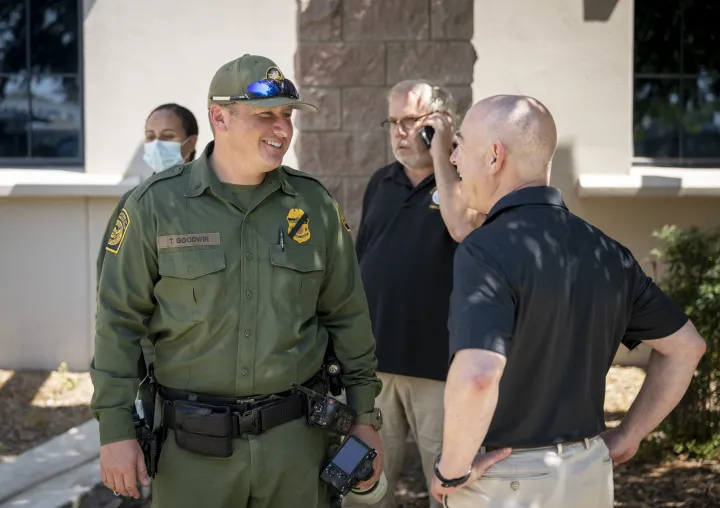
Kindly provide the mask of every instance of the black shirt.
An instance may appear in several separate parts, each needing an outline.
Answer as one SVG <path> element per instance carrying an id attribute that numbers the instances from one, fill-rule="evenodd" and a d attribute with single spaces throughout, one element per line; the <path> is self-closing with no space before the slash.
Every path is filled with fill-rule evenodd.
<path id="1" fill-rule="evenodd" d="M 449 325 L 451 356 L 465 347 L 491 350 L 508 357 L 500 383 L 498 404 L 484 444 L 488 446 L 532 447 L 591 437 L 604 430 L 604 401 L 606 376 L 621 342 L 633 349 L 641 340 L 662 338 L 674 333 L 686 323 L 687 317 L 645 274 L 628 249 L 567 210 L 559 190 L 551 187 L 522 188 L 504 197 L 491 209 L 484 224 L 465 239 L 456 252 Z"/>
<path id="2" fill-rule="evenodd" d="M 451 238 L 441 216 L 434 175 L 429 176 L 413 188 L 401 164 L 396 162 L 377 171 L 368 184 L 364 197 L 361 223 L 357 234 L 356 249 L 369 306 L 373 330 L 377 345 L 378 371 L 387 373 L 445 381 L 448 367 L 448 332 L 447 325 L 449 300 L 452 288 L 452 262 L 457 243 Z"/>

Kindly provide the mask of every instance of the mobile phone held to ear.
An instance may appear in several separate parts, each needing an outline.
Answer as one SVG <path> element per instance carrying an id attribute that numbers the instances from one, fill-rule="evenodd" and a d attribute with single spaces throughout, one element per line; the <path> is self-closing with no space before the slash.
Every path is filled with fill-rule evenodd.
<path id="1" fill-rule="evenodd" d="M 424 126 L 419 129 L 419 135 L 426 147 L 426 148 L 430 149 L 431 143 L 433 137 L 435 132 L 433 127 L 428 126 Z"/>

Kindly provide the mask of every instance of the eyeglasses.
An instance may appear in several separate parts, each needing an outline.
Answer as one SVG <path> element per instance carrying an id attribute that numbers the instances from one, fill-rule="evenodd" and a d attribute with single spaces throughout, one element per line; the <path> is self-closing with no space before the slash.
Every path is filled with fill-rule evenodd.
<path id="1" fill-rule="evenodd" d="M 263 79 L 253 83 L 248 86 L 246 94 L 233 96 L 211 96 L 210 99 L 217 101 L 226 101 L 247 100 L 261 98 L 269 98 L 282 96 L 296 99 L 300 99 L 299 94 L 295 86 L 290 80 L 286 79 L 279 81 L 268 79 Z"/>
<path id="2" fill-rule="evenodd" d="M 428 116 L 433 113 L 429 113 L 416 117 L 406 117 L 399 119 L 393 119 L 389 118 L 382 121 L 380 124 L 382 127 L 386 127 L 390 125 L 394 127 L 401 125 L 405 131 L 409 130 L 413 128 L 424 118 Z"/>

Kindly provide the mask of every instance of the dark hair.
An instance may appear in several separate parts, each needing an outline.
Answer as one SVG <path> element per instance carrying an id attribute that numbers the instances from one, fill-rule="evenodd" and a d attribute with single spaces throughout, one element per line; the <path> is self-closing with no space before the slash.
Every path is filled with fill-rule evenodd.
<path id="1" fill-rule="evenodd" d="M 186 136 L 199 135 L 199 129 L 197 121 L 192 112 L 186 108 L 175 103 L 166 103 L 168 104 L 163 104 L 157 107 L 148 115 L 148 119 L 156 112 L 162 110 L 169 110 L 175 113 L 181 120 Z M 194 150 L 189 154 L 190 161 L 195 160 L 196 150 Z"/>

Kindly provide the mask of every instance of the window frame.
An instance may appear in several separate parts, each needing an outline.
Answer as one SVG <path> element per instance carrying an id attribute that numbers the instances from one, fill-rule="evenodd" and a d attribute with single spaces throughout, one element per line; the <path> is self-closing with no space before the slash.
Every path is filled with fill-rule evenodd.
<path id="1" fill-rule="evenodd" d="M 64 78 L 74 78 L 78 86 L 78 98 L 80 125 L 78 136 L 78 157 L 0 157 L 0 172 L 4 169 L 72 169 L 83 172 L 85 163 L 85 120 L 84 97 L 85 86 L 84 77 L 84 60 L 83 56 L 84 40 L 84 19 L 83 0 L 69 0 L 75 3 L 77 11 L 77 38 L 78 64 L 76 72 L 60 72 L 47 74 Z M 34 76 L 42 76 L 42 74 L 33 74 L 30 69 L 29 63 L 31 59 L 32 49 L 31 15 L 30 0 L 17 0 L 24 4 L 25 8 L 26 38 L 26 63 L 22 72 L 27 74 L 29 88 Z M 28 135 L 28 147 L 32 148 L 32 129 Z M 17 72 L 0 74 L 6 76 L 19 74 Z M 32 97 L 29 93 L 29 104 L 31 112 Z"/>
<path id="2" fill-rule="evenodd" d="M 658 73 L 646 72 L 637 72 L 635 64 L 635 54 L 637 42 L 637 34 L 633 26 L 633 63 L 632 86 L 632 114 L 633 118 L 632 125 L 632 167 L 667 167 L 690 168 L 720 168 L 720 156 L 708 158 L 688 157 L 683 156 L 683 142 L 686 133 L 683 127 L 683 118 L 687 111 L 682 108 L 678 126 L 678 157 L 657 157 L 637 156 L 635 152 L 635 117 L 637 81 L 641 79 L 659 79 L 675 80 L 680 83 L 679 92 L 679 103 L 684 105 L 685 93 L 684 81 L 701 78 L 702 74 L 698 73 L 686 73 L 684 64 L 685 50 L 685 0 L 678 0 L 681 6 L 680 13 L 680 32 L 679 51 L 680 59 L 679 72 L 662 72 Z M 709 75 L 720 79 L 720 69 L 711 69 Z M 633 15 L 633 25 L 637 13 L 636 9 Z"/>

